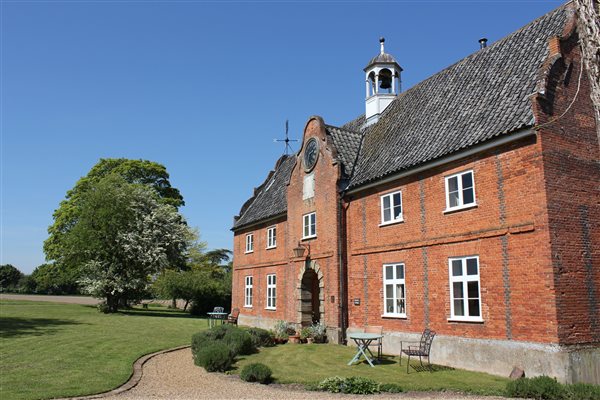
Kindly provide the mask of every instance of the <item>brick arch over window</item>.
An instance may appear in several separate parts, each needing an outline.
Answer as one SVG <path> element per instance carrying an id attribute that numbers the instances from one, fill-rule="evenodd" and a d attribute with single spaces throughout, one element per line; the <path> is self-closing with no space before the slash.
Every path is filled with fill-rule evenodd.
<path id="1" fill-rule="evenodd" d="M 297 321 L 302 324 L 303 318 L 303 312 L 302 308 L 303 304 L 303 292 L 302 281 L 306 272 L 311 270 L 315 272 L 318 280 L 319 297 L 319 306 L 320 322 L 324 324 L 324 302 L 325 298 L 324 291 L 324 284 L 323 273 L 320 266 L 316 261 L 306 260 L 304 267 L 300 272 L 297 279 L 297 285 L 296 290 L 297 294 L 296 298 L 297 312 Z"/>

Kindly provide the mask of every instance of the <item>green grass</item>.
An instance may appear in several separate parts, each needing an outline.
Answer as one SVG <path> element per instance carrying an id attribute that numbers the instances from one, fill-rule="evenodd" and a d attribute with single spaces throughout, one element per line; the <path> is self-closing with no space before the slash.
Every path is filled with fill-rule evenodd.
<path id="1" fill-rule="evenodd" d="M 424 370 L 417 372 L 411 368 L 410 374 L 406 373 L 406 359 L 399 366 L 397 357 L 387 357 L 381 364 L 371 367 L 366 363 L 359 363 L 349 366 L 347 364 L 355 354 L 355 347 L 349 347 L 338 345 L 314 344 L 288 344 L 267 348 L 261 348 L 259 353 L 248 356 L 241 356 L 236 364 L 236 374 L 247 364 L 258 362 L 265 364 L 273 370 L 273 378 L 280 383 L 292 383 L 315 384 L 328 377 L 337 376 L 347 377 L 358 376 L 369 378 L 381 383 L 394 383 L 400 385 L 405 391 L 436 391 L 447 390 L 488 395 L 504 395 L 507 379 L 487 374 L 467 371 L 438 366 L 434 366 L 433 371 Z"/>
<path id="2" fill-rule="evenodd" d="M 111 315 L 101 314 L 92 306 L 37 302 L 1 300 L 0 308 L 0 399 L 39 399 L 90 394 L 110 390 L 125 382 L 131 374 L 133 362 L 142 355 L 177 346 L 190 344 L 192 334 L 207 327 L 205 319 L 192 318 L 188 314 L 163 308 L 136 309 Z"/>

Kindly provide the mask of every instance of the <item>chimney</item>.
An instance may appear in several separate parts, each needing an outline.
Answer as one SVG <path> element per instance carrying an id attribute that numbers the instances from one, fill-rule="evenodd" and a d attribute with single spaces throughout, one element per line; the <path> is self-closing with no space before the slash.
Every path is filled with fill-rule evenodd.
<path id="1" fill-rule="evenodd" d="M 486 48 L 487 46 L 487 40 L 489 39 L 485 38 L 481 38 L 480 40 L 479 38 L 480 49 Z"/>

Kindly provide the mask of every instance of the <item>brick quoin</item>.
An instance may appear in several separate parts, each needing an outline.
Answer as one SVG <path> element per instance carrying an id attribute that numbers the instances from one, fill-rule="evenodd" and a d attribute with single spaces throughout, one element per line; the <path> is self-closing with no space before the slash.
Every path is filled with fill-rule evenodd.
<path id="1" fill-rule="evenodd" d="M 544 181 L 547 200 L 547 214 L 550 233 L 551 259 L 556 297 L 557 319 L 559 342 L 565 344 L 600 343 L 600 183 L 599 145 L 596 131 L 588 75 L 582 68 L 581 54 L 574 22 L 565 28 L 564 39 L 555 38 L 554 43 L 561 58 L 546 67 L 552 72 L 547 85 L 547 95 L 535 97 L 534 109 L 539 125 L 543 162 Z"/>

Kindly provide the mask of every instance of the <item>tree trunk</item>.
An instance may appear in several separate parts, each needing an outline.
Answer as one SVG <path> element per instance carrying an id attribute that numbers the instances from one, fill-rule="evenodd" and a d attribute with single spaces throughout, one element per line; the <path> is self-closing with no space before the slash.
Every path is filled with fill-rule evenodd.
<path id="1" fill-rule="evenodd" d="M 183 311 L 185 312 L 188 306 L 190 300 L 188 299 L 187 299 L 184 306 Z"/>
<path id="2" fill-rule="evenodd" d="M 177 299 L 175 298 L 172 299 L 171 307 L 172 309 L 176 309 L 177 307 Z"/>
<path id="3" fill-rule="evenodd" d="M 128 299 L 125 297 L 120 297 L 118 303 L 119 306 L 121 306 L 121 308 L 129 308 L 129 306 Z"/>
<path id="4" fill-rule="evenodd" d="M 118 308 L 118 301 L 119 299 L 113 295 L 107 295 L 106 301 L 107 309 L 108 307 L 108 312 L 113 313 L 117 312 Z"/>

